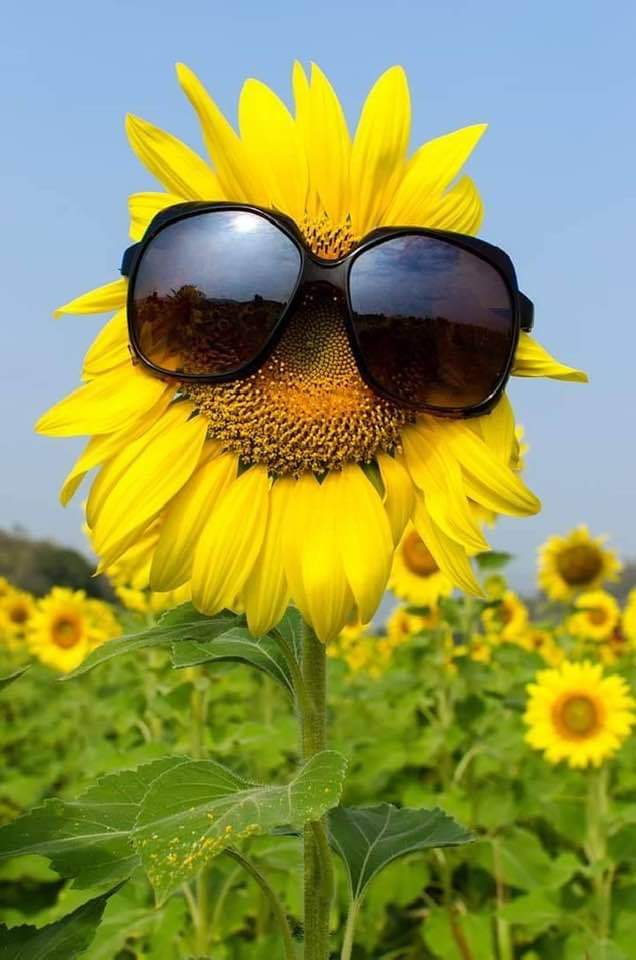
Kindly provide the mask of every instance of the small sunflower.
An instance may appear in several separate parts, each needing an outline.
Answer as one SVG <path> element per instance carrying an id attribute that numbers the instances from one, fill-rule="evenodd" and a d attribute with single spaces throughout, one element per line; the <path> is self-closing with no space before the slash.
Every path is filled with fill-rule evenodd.
<path id="1" fill-rule="evenodd" d="M 636 647 L 636 589 L 632 589 L 628 595 L 625 607 L 622 616 L 622 631 L 625 637 L 633 647 Z"/>
<path id="2" fill-rule="evenodd" d="M 522 636 L 528 625 L 528 608 L 512 590 L 506 590 L 503 594 L 501 601 L 497 606 L 487 608 L 482 614 L 482 619 L 487 632 L 493 634 L 498 637 L 500 642 L 513 642 Z"/>
<path id="3" fill-rule="evenodd" d="M 454 585 L 447 575 L 442 573 L 436 561 L 413 525 L 409 524 L 394 553 L 392 568 L 387 587 L 399 598 L 416 604 L 435 608 L 440 597 L 447 596 L 452 592 Z"/>
<path id="4" fill-rule="evenodd" d="M 614 597 L 605 591 L 601 590 L 593 590 L 579 595 L 573 604 L 578 612 L 574 613 L 568 618 L 567 627 L 570 634 L 577 637 L 598 641 L 606 641 L 611 637 L 620 621 L 620 606 Z"/>
<path id="5" fill-rule="evenodd" d="M 0 599 L 4 598 L 9 594 L 14 591 L 15 588 L 13 586 L 4 576 L 0 576 Z"/>
<path id="6" fill-rule="evenodd" d="M 15 650 L 20 647 L 25 635 L 30 620 L 35 610 L 35 601 L 30 593 L 11 588 L 5 595 L 0 597 L 0 613 L 2 620 L 1 632 L 5 642 L 10 649 Z"/>
<path id="7" fill-rule="evenodd" d="M 389 642 L 395 647 L 405 644 L 416 634 L 423 630 L 432 628 L 436 625 L 437 619 L 434 614 L 430 616 L 421 616 L 408 613 L 403 607 L 396 607 L 389 616 L 386 623 L 386 631 Z"/>
<path id="8" fill-rule="evenodd" d="M 117 635 L 120 631 L 118 623 L 105 604 L 88 599 L 83 591 L 75 591 L 65 588 L 56 587 L 38 603 L 36 611 L 31 618 L 27 635 L 28 647 L 42 662 L 62 672 L 68 672 L 76 668 L 90 651 L 103 642 Z"/>
<path id="9" fill-rule="evenodd" d="M 616 580 L 622 566 L 615 552 L 604 547 L 605 537 L 592 538 L 586 525 L 581 525 L 564 536 L 551 536 L 541 547 L 539 553 L 538 583 L 550 599 L 557 601 L 565 601 L 574 597 L 578 592 L 594 590 L 607 581 Z"/>
<path id="10" fill-rule="evenodd" d="M 87 519 L 103 570 L 111 567 L 158 522 L 160 529 L 150 565 L 150 587 L 164 593 L 189 584 L 195 606 L 210 615 L 225 607 L 244 609 L 253 634 L 264 633 L 279 621 L 291 598 L 324 642 L 336 637 L 354 609 L 363 622 L 371 621 L 388 582 L 393 553 L 410 518 L 444 576 L 469 593 L 481 592 L 468 558 L 486 548 L 478 510 L 521 516 L 536 513 L 540 504 L 515 471 L 519 453 L 513 413 L 506 396 L 487 417 L 451 422 L 392 405 L 373 394 L 360 377 L 337 307 L 300 307 L 269 359 L 252 376 L 226 384 L 169 384 L 130 362 L 126 312 L 127 279 L 121 277 L 68 302 L 57 313 L 96 314 L 116 311 L 87 352 L 83 369 L 84 385 L 43 415 L 36 429 L 50 436 L 89 435 L 89 443 L 64 482 L 61 497 L 66 504 L 90 470 L 99 469 L 88 496 Z M 177 69 L 179 81 L 198 116 L 210 161 L 148 121 L 128 116 L 127 129 L 133 151 L 165 191 L 136 193 L 130 199 L 131 237 L 138 241 L 157 212 L 186 200 L 233 200 L 277 210 L 293 218 L 313 252 L 327 259 L 345 255 L 376 226 L 427 226 L 474 235 L 480 226 L 483 205 L 472 179 L 458 175 L 486 128 L 480 123 L 429 141 L 408 157 L 411 111 L 406 73 L 396 66 L 381 76 L 369 94 L 352 138 L 335 91 L 315 64 L 308 76 L 298 63 L 293 70 L 294 113 L 265 84 L 248 79 L 240 96 L 237 134 L 195 75 L 182 64 Z M 513 372 L 519 376 L 585 381 L 585 375 L 554 360 L 529 334 L 521 333 Z"/>
<path id="11" fill-rule="evenodd" d="M 558 666 L 565 658 L 565 652 L 555 639 L 550 631 L 536 627 L 530 624 L 526 630 L 518 637 L 517 642 L 520 647 L 530 652 L 534 652 L 540 655 L 543 660 L 551 666 Z"/>
<path id="12" fill-rule="evenodd" d="M 466 653 L 470 659 L 476 662 L 487 664 L 491 662 L 492 658 L 494 645 L 493 646 L 492 638 L 487 635 L 475 633 L 471 637 L 466 649 Z"/>
<path id="13" fill-rule="evenodd" d="M 529 698 L 524 720 L 528 727 L 525 739 L 533 748 L 543 751 L 546 759 L 554 764 L 564 760 L 573 768 L 599 765 L 618 750 L 636 721 L 635 704 L 625 679 L 617 675 L 603 676 L 602 665 L 588 662 L 576 663 L 565 661 L 558 668 L 541 671 L 537 676 L 536 682 L 528 685 Z"/>

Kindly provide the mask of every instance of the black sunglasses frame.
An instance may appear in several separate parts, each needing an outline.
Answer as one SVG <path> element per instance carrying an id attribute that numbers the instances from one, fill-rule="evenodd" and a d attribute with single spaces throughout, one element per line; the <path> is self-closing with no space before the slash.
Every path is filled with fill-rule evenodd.
<path id="1" fill-rule="evenodd" d="M 345 256 L 335 260 L 326 260 L 316 256 L 307 246 L 297 224 L 284 214 L 252 205 L 228 201 L 193 201 L 171 206 L 158 213 L 149 224 L 141 241 L 127 248 L 122 258 L 121 273 L 129 279 L 127 309 L 129 338 L 133 359 L 161 378 L 185 382 L 214 383 L 230 382 L 247 377 L 258 369 L 272 353 L 287 324 L 287 320 L 301 300 L 328 291 L 342 301 L 346 308 L 344 319 L 347 335 L 361 376 L 373 392 L 394 404 L 437 416 L 457 419 L 478 416 L 488 413 L 500 399 L 511 373 L 520 332 L 532 330 L 534 309 L 531 301 L 519 289 L 512 261 L 503 250 L 483 240 L 459 233 L 419 227 L 381 227 L 367 234 L 358 245 Z M 366 251 L 387 240 L 406 235 L 416 235 L 437 238 L 477 256 L 496 270 L 504 281 L 511 300 L 514 326 L 509 356 L 495 387 L 488 397 L 475 406 L 458 408 L 442 408 L 429 405 L 414 405 L 394 397 L 376 382 L 367 369 L 356 333 L 349 289 L 349 275 L 354 261 Z M 217 210 L 244 211 L 263 217 L 283 232 L 294 244 L 300 255 L 300 268 L 296 285 L 274 328 L 258 355 L 237 371 L 219 374 L 188 374 L 169 371 L 157 366 L 143 354 L 137 338 L 135 319 L 135 279 L 145 251 L 162 230 L 176 222 Z"/>

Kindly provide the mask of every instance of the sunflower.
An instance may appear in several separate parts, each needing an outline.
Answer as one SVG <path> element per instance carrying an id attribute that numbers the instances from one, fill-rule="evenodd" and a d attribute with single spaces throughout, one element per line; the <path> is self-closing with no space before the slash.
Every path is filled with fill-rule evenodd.
<path id="1" fill-rule="evenodd" d="M 15 650 L 19 648 L 24 638 L 26 630 L 35 609 L 35 601 L 29 592 L 13 589 L 9 589 L 5 595 L 0 597 L 0 613 L 2 625 L 0 630 L 7 645 L 10 649 Z"/>
<path id="2" fill-rule="evenodd" d="M 107 606 L 101 602 L 88 599 L 83 591 L 73 591 L 66 588 L 54 587 L 50 593 L 38 603 L 36 611 L 30 619 L 27 635 L 27 641 L 32 652 L 45 664 L 63 672 L 68 672 L 76 668 L 90 651 L 103 642 L 119 634 L 120 628 L 114 616 Z"/>
<path id="3" fill-rule="evenodd" d="M 528 610 L 526 606 L 512 590 L 505 590 L 500 602 L 495 606 L 486 608 L 482 614 L 482 620 L 488 633 L 497 637 L 500 642 L 514 642 L 524 633 L 528 624 Z"/>
<path id="4" fill-rule="evenodd" d="M 579 592 L 594 590 L 609 580 L 616 580 L 622 566 L 615 552 L 604 547 L 605 537 L 592 538 L 586 525 L 581 525 L 564 536 L 552 536 L 540 547 L 538 583 L 550 599 L 557 601 L 569 600 Z"/>
<path id="5" fill-rule="evenodd" d="M 453 583 L 447 575 L 441 572 L 437 563 L 413 525 L 409 523 L 394 553 L 392 568 L 387 587 L 399 598 L 419 605 L 435 608 L 440 597 L 449 595 L 453 589 Z"/>
<path id="6" fill-rule="evenodd" d="M 621 624 L 623 634 L 632 646 L 636 648 L 636 588 L 631 590 L 628 595 L 626 604 L 623 611 Z"/>
<path id="7" fill-rule="evenodd" d="M 537 653 L 543 660 L 551 666 L 558 666 L 565 658 L 565 652 L 555 639 L 549 630 L 539 628 L 529 624 L 527 629 L 514 641 L 521 647 L 529 652 Z"/>
<path id="8" fill-rule="evenodd" d="M 604 590 L 587 591 L 577 597 L 574 603 L 577 612 L 568 617 L 567 628 L 570 634 L 577 637 L 599 641 L 604 641 L 609 639 L 620 622 L 620 606 L 614 597 Z"/>
<path id="9" fill-rule="evenodd" d="M 529 728 L 525 739 L 533 748 L 543 751 L 550 764 L 566 760 L 570 767 L 598 766 L 616 751 L 629 734 L 631 726 L 636 722 L 636 714 L 632 711 L 636 704 L 624 679 L 616 675 L 604 677 L 601 665 L 588 662 L 576 663 L 565 661 L 558 668 L 541 671 L 537 676 L 536 682 L 528 685 L 529 699 L 524 719 Z"/>
<path id="10" fill-rule="evenodd" d="M 164 593 L 189 584 L 195 605 L 210 616 L 224 607 L 244 609 L 253 634 L 271 629 L 292 599 L 323 642 L 337 635 L 354 608 L 363 623 L 372 620 L 389 578 L 393 553 L 410 519 L 445 577 L 469 593 L 480 593 L 468 556 L 487 547 L 477 515 L 479 509 L 520 516 L 536 513 L 540 505 L 514 469 L 518 454 L 513 412 L 505 396 L 490 415 L 468 421 L 450 421 L 414 413 L 380 399 L 361 381 L 337 306 L 299 308 L 270 358 L 250 377 L 227 384 L 169 384 L 130 362 L 125 311 L 127 280 L 121 277 L 62 305 L 57 314 L 98 314 L 116 311 L 88 350 L 83 367 L 84 384 L 41 417 L 36 429 L 49 436 L 88 435 L 91 439 L 63 484 L 61 499 L 66 504 L 88 471 L 99 468 L 88 497 L 87 519 L 103 569 L 109 569 L 159 521 L 160 531 L 150 566 L 150 589 Z M 198 115 L 210 161 L 150 122 L 129 115 L 126 126 L 133 151 L 164 189 L 130 197 L 131 236 L 138 241 L 157 212 L 185 200 L 234 200 L 279 210 L 295 220 L 310 247 L 326 259 L 341 256 L 378 225 L 417 225 L 475 234 L 482 219 L 482 204 L 472 179 L 458 175 L 486 127 L 478 123 L 430 141 L 408 156 L 411 109 L 405 71 L 394 66 L 379 78 L 365 102 L 354 136 L 350 136 L 340 102 L 324 74 L 314 64 L 308 77 L 299 63 L 293 69 L 294 112 L 260 81 L 247 80 L 240 95 L 238 135 L 194 74 L 182 64 L 177 68 L 179 82 Z M 584 380 L 586 375 L 554 360 L 535 340 L 522 333 L 513 368 L 518 376 Z"/>

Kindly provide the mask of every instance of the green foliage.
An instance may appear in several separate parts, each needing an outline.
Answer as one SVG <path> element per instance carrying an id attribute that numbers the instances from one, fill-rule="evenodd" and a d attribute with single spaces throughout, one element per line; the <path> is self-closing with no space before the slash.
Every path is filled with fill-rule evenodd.
<path id="1" fill-rule="evenodd" d="M 367 887 L 376 875 L 395 860 L 414 852 L 466 843 L 474 839 L 469 832 L 438 808 L 427 810 L 399 809 L 390 804 L 379 804 L 372 807 L 338 807 L 330 813 L 329 822 L 332 843 L 343 861 L 348 875 L 353 898 L 357 900 L 363 897 Z"/>
<path id="2" fill-rule="evenodd" d="M 25 925 L 8 929 L 4 925 L 0 925 L 0 960 L 74 960 L 91 944 L 108 899 L 115 890 L 111 891 L 87 902 L 61 920 L 41 928 Z"/>

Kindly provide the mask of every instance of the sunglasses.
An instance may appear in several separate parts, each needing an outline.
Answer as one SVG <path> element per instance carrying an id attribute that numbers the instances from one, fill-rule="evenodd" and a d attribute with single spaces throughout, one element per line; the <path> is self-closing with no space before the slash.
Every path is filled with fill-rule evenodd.
<path id="1" fill-rule="evenodd" d="M 125 251 L 120 272 L 129 278 L 128 309 L 129 336 L 134 357 L 155 374 L 184 381 L 221 383 L 248 376 L 261 366 L 274 349 L 296 309 L 304 302 L 326 298 L 340 304 L 347 334 L 361 377 L 376 394 L 395 404 L 440 416 L 465 417 L 486 413 L 496 404 L 510 375 L 520 330 L 532 330 L 533 303 L 519 291 L 512 262 L 502 250 L 481 240 L 460 234 L 424 228 L 380 228 L 367 235 L 349 254 L 337 260 L 324 260 L 311 253 L 293 220 L 269 210 L 233 202 L 189 202 L 170 207 L 153 218 L 142 240 Z"/>

